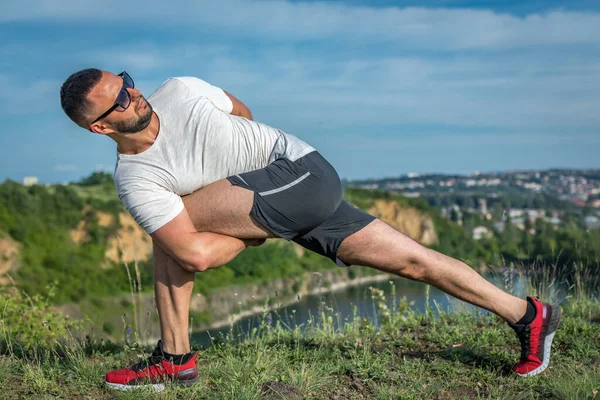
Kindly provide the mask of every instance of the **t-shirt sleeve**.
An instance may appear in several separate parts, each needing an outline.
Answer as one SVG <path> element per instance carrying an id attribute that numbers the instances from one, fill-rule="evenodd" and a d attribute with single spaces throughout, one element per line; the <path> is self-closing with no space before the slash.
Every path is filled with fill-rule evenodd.
<path id="1" fill-rule="evenodd" d="M 119 196 L 120 199 L 137 223 L 149 234 L 151 234 L 172 220 L 184 209 L 184 204 L 180 196 L 161 187 L 157 184 L 152 182 L 144 182 L 143 185 L 135 182 L 121 182 L 116 183 Z"/>
<path id="2" fill-rule="evenodd" d="M 212 85 L 198 78 L 192 77 L 179 77 L 173 78 L 181 82 L 186 86 L 187 86 L 193 96 L 204 97 L 208 98 L 217 108 L 224 112 L 231 113 L 233 109 L 233 104 L 231 100 L 222 89 Z"/>

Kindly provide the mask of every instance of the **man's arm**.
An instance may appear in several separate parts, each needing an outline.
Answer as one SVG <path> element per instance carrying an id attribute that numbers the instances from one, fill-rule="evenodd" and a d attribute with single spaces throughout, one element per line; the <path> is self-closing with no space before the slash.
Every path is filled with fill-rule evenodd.
<path id="1" fill-rule="evenodd" d="M 233 104 L 233 108 L 230 114 L 236 116 L 240 116 L 250 120 L 254 120 L 252 114 L 249 108 L 243 103 L 235 97 L 226 91 L 222 90 L 229 98 Z"/>
<path id="2" fill-rule="evenodd" d="M 181 213 L 168 223 L 151 234 L 154 241 L 184 268 L 189 271 L 200 272 L 221 266 L 230 261 L 248 246 L 257 246 L 263 243 L 263 239 L 240 239 L 229 236 L 207 232 L 197 232 L 185 208 Z"/>

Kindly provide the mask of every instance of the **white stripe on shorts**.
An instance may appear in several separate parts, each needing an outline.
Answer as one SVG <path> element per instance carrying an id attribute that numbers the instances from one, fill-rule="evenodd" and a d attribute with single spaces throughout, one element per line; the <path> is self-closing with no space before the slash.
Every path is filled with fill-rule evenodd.
<path id="1" fill-rule="evenodd" d="M 247 182 L 238 174 L 234 176 L 238 177 L 245 185 L 249 186 Z"/>
<path id="2" fill-rule="evenodd" d="M 305 179 L 312 173 L 308 172 L 303 175 L 297 179 L 290 183 L 278 188 L 263 192 L 258 193 L 261 196 L 266 196 L 278 193 L 288 189 L 298 184 Z"/>

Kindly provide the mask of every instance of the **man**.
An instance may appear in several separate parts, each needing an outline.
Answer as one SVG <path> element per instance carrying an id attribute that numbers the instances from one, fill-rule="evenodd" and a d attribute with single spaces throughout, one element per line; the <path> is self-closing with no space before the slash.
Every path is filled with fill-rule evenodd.
<path id="1" fill-rule="evenodd" d="M 110 137 L 118 144 L 115 181 L 120 199 L 138 223 L 151 235 L 154 245 L 155 294 L 160 320 L 162 338 L 150 359 L 106 375 L 106 385 L 124 390 L 149 384 L 160 390 L 166 380 L 188 385 L 197 379 L 196 355 L 190 349 L 187 333 L 189 306 L 195 273 L 223 265 L 249 246 L 259 245 L 268 237 L 283 237 L 329 258 L 340 266 L 361 265 L 428 283 L 458 298 L 488 310 L 504 318 L 518 334 L 522 349 L 521 358 L 513 370 L 523 376 L 540 374 L 548 365 L 552 340 L 560 320 L 560 308 L 532 298 L 524 300 L 509 295 L 488 282 L 464 263 L 423 247 L 382 222 L 350 205 L 342 199 L 339 177 L 333 168 L 314 148 L 293 136 L 253 120 L 250 110 L 234 96 L 199 79 L 190 77 L 170 78 L 146 100 L 126 72 L 117 75 L 95 69 L 86 69 L 71 75 L 61 87 L 61 104 L 67 115 L 82 128 Z"/>

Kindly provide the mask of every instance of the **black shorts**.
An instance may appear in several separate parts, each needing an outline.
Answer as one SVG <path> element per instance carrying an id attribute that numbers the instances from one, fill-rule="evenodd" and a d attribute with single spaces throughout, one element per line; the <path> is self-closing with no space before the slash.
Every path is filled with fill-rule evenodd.
<path id="1" fill-rule="evenodd" d="M 340 180 L 336 171 L 316 150 L 295 161 L 283 157 L 261 169 L 228 177 L 229 183 L 254 191 L 254 200 L 250 215 L 265 228 L 280 237 L 294 241 L 306 248 L 331 259 L 342 267 L 348 265 L 337 257 L 338 250 L 343 240 L 363 228 L 376 218 L 352 206 L 342 198 L 342 189 Z"/>

